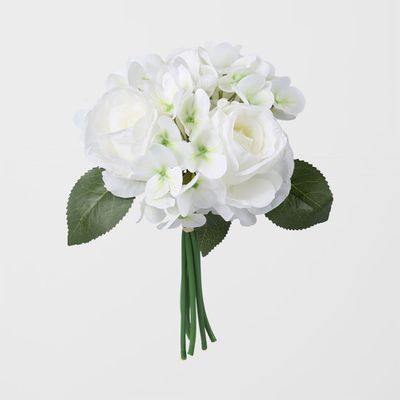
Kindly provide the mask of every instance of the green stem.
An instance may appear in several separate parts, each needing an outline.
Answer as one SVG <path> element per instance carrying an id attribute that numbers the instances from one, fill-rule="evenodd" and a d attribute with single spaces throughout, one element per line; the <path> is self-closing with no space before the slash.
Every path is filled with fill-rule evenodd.
<path id="1" fill-rule="evenodd" d="M 205 310 L 202 291 L 201 275 L 200 254 L 197 242 L 196 232 L 192 232 L 188 235 L 190 235 L 191 242 L 194 261 L 195 275 L 196 283 L 197 305 L 198 310 L 199 330 L 200 332 L 202 349 L 205 350 L 207 349 L 207 342 L 205 330 Z"/>
<path id="2" fill-rule="evenodd" d="M 188 271 L 189 281 L 189 286 L 190 308 L 191 323 L 190 334 L 190 342 L 189 347 L 188 354 L 193 355 L 194 353 L 196 337 L 196 294 L 195 275 L 193 258 L 193 254 L 191 246 L 190 237 L 188 233 L 183 233 L 185 239 L 186 259 Z"/>
<path id="3" fill-rule="evenodd" d="M 191 233 L 193 247 L 193 251 L 196 258 L 195 265 L 199 266 L 196 268 L 198 284 L 199 287 L 197 295 L 198 297 L 198 301 L 201 305 L 202 311 L 203 309 L 205 328 L 212 343 L 217 340 L 213 332 L 207 316 L 204 303 L 204 299 L 202 291 L 201 270 L 201 257 L 197 239 L 196 232 Z"/>
<path id="4" fill-rule="evenodd" d="M 189 142 L 189 139 L 186 133 L 185 134 L 185 129 L 181 122 L 180 122 L 179 118 L 175 118 L 174 121 L 178 127 L 179 130 L 181 134 L 182 139 L 187 142 Z"/>
<path id="5" fill-rule="evenodd" d="M 232 102 L 235 97 L 236 97 L 236 93 L 234 93 L 228 98 L 228 102 Z"/>
<path id="6" fill-rule="evenodd" d="M 186 272 L 187 268 L 186 263 L 187 263 L 186 259 L 186 249 L 185 242 L 184 233 L 182 233 L 181 248 L 181 283 L 180 304 L 181 320 L 180 339 L 181 355 L 181 359 L 184 360 L 187 358 L 186 349 L 186 339 L 185 334 L 186 330 L 187 300 L 186 302 L 187 283 Z"/>
<path id="7" fill-rule="evenodd" d="M 189 294 L 189 290 L 186 290 L 186 297 L 185 295 L 186 303 L 185 317 L 186 319 L 186 332 L 187 338 L 189 341 L 190 337 L 190 306 L 189 308 L 190 301 Z M 188 282 L 189 278 L 188 275 L 188 271 L 186 267 L 185 276 L 186 282 L 186 286 L 188 289 Z M 185 253 L 186 255 L 186 250 Z M 186 258 L 185 261 L 186 263 Z"/>

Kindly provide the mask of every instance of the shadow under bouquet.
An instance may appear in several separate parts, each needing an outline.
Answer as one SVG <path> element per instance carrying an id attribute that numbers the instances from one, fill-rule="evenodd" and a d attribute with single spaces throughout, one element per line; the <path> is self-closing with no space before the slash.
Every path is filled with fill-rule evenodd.
<path id="1" fill-rule="evenodd" d="M 315 167 L 305 161 L 295 160 L 287 136 L 277 121 L 294 119 L 304 108 L 304 97 L 298 89 L 292 86 L 289 78 L 277 76 L 271 64 L 254 55 L 241 55 L 241 48 L 224 42 L 175 52 L 164 59 L 155 54 L 131 62 L 123 75 L 113 74 L 108 77 L 106 92 L 80 121 L 84 134 L 84 144 L 87 157 L 95 167 L 82 176 L 72 189 L 67 206 L 68 244 L 73 245 L 89 242 L 112 229 L 132 208 L 132 218 L 137 222 L 144 218 L 161 229 L 182 228 L 181 245 L 182 259 L 180 303 L 180 352 L 182 360 L 194 354 L 197 331 L 203 349 L 207 349 L 207 337 L 212 343 L 216 339 L 207 316 L 201 283 L 201 256 L 206 256 L 226 235 L 232 221 L 236 219 L 244 226 L 254 225 L 257 215 L 264 215 L 279 227 L 296 230 L 307 228 L 327 220 L 333 200 L 332 194 L 324 177 Z"/>

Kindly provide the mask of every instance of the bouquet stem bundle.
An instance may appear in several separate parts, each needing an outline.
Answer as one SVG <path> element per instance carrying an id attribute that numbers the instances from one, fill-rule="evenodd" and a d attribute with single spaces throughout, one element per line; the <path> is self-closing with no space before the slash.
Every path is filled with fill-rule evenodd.
<path id="1" fill-rule="evenodd" d="M 181 322 L 180 329 L 180 337 L 181 357 L 184 361 L 188 354 L 193 356 L 195 347 L 197 326 L 197 320 L 198 323 L 201 341 L 201 346 L 203 350 L 207 350 L 207 343 L 206 332 L 211 342 L 215 342 L 216 338 L 208 320 L 205 308 L 202 290 L 201 271 L 201 258 L 200 251 L 195 231 L 189 232 L 182 230 L 182 261 L 180 301 Z M 187 339 L 190 343 L 187 351 Z"/>

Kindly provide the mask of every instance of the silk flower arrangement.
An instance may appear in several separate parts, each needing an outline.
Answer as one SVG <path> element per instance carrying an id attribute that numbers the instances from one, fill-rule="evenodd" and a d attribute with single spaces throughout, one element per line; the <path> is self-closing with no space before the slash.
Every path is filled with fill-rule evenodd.
<path id="1" fill-rule="evenodd" d="M 271 64 L 254 55 L 242 55 L 240 47 L 221 43 L 174 52 L 164 60 L 156 54 L 131 62 L 126 75 L 110 74 L 107 83 L 107 91 L 81 120 L 86 156 L 95 167 L 82 176 L 72 189 L 67 206 L 68 244 L 73 245 L 89 242 L 109 231 L 132 209 L 132 217 L 137 223 L 144 218 L 162 229 L 181 228 L 182 263 L 180 301 L 180 349 L 182 359 L 194 354 L 198 327 L 202 350 L 207 349 L 207 336 L 211 342 L 216 340 L 206 313 L 201 282 L 201 255 L 206 256 L 226 235 L 232 221 L 237 219 L 244 226 L 254 225 L 257 215 L 263 215 L 280 227 L 293 230 L 304 229 L 327 220 L 334 198 L 323 175 L 309 163 L 294 158 L 287 136 L 277 120 L 293 120 L 304 109 L 304 97 L 298 89 L 292 86 L 289 78 L 277 76 Z"/>

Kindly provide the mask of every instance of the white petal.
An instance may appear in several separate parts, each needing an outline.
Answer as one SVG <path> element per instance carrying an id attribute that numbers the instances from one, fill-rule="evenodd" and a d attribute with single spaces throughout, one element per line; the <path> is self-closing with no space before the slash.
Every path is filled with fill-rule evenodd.
<path id="1" fill-rule="evenodd" d="M 256 214 L 264 214 L 270 211 L 278 206 L 285 200 L 289 193 L 291 188 L 291 178 L 294 168 L 293 153 L 289 145 L 287 145 L 283 156 L 278 163 L 274 165 L 274 170 L 268 172 L 268 178 L 273 184 L 277 192 L 276 192 L 274 200 L 266 207 L 257 210 Z"/>
<path id="2" fill-rule="evenodd" d="M 244 226 L 250 226 L 255 224 L 256 222 L 256 216 L 252 214 L 246 209 L 240 209 L 236 208 L 238 209 L 234 209 L 235 215 L 239 220 L 241 225 Z"/>
<path id="3" fill-rule="evenodd" d="M 172 101 L 175 95 L 179 90 L 179 88 L 175 80 L 175 79 L 171 73 L 168 72 L 163 75 L 162 82 L 162 91 L 163 95 L 162 97 L 166 100 L 170 102 Z"/>
<path id="4" fill-rule="evenodd" d="M 206 209 L 210 208 L 214 206 L 216 202 L 217 193 L 216 193 L 210 189 L 212 188 L 202 187 L 204 186 L 203 182 L 200 182 L 199 187 L 195 188 L 190 191 L 194 193 L 194 202 L 197 209 Z"/>
<path id="5" fill-rule="evenodd" d="M 290 82 L 290 78 L 286 77 L 274 77 L 271 82 L 272 82 L 272 89 L 273 93 L 277 93 L 281 90 L 290 86 L 291 80 Z"/>
<path id="6" fill-rule="evenodd" d="M 179 65 L 177 69 L 178 71 L 178 77 L 179 87 L 185 91 L 192 91 L 193 89 L 193 81 L 189 71 L 184 65 Z"/>
<path id="7" fill-rule="evenodd" d="M 187 165 L 188 161 L 193 153 L 193 147 L 192 143 L 186 142 L 182 140 L 176 142 L 172 144 L 171 149 L 177 160 L 182 170 L 189 169 Z"/>
<path id="8" fill-rule="evenodd" d="M 272 78 L 272 77 L 274 73 L 274 67 L 269 63 L 257 57 L 256 56 L 256 60 L 252 63 L 252 68 L 255 72 L 260 74 L 267 78 Z"/>
<path id="9" fill-rule="evenodd" d="M 157 174 L 148 180 L 146 185 L 145 192 L 146 197 L 150 198 L 151 199 L 158 199 L 162 197 L 169 192 L 169 183 L 167 178 L 165 177 L 161 177 Z"/>
<path id="10" fill-rule="evenodd" d="M 175 205 L 174 207 L 168 208 L 166 211 L 166 216 L 164 220 L 156 227 L 159 229 L 167 229 L 176 227 L 180 226 L 180 220 L 178 219 L 179 215 L 179 211 L 177 207 Z"/>
<path id="11" fill-rule="evenodd" d="M 137 181 L 120 177 L 108 171 L 103 171 L 102 175 L 103 179 L 104 185 L 106 189 L 116 196 L 124 198 L 128 198 L 135 197 L 143 193 L 145 187 L 145 183 L 141 181 Z"/>
<path id="12" fill-rule="evenodd" d="M 237 60 L 240 55 L 240 46 L 233 46 L 229 43 L 221 43 L 216 45 L 206 45 L 206 49 L 212 63 L 215 67 L 219 69 L 223 69 L 228 67 Z"/>
<path id="13" fill-rule="evenodd" d="M 289 114 L 279 108 L 273 107 L 272 110 L 274 117 L 280 120 L 292 120 L 296 118 L 296 116 L 291 114 Z"/>
<path id="14" fill-rule="evenodd" d="M 185 217 L 186 216 L 190 213 L 192 206 L 192 204 L 193 190 L 189 190 L 185 192 L 180 194 L 176 199 L 180 214 Z"/>
<path id="15" fill-rule="evenodd" d="M 273 94 L 269 88 L 265 88 L 256 94 L 252 97 L 250 103 L 256 105 L 260 106 L 264 106 L 269 109 L 270 109 L 274 103 L 275 99 Z"/>
<path id="16" fill-rule="evenodd" d="M 183 164 L 185 168 L 189 170 L 191 172 L 196 172 L 197 168 L 197 160 L 195 156 L 195 148 L 193 144 L 194 143 L 189 142 L 185 148 L 181 148 L 185 151 L 184 157 L 184 161 Z"/>
<path id="17" fill-rule="evenodd" d="M 143 89 L 143 81 L 147 79 L 149 79 L 148 78 L 143 67 L 137 62 L 134 62 L 130 64 L 128 72 L 128 79 L 129 83 L 132 87 L 137 88 Z"/>
<path id="18" fill-rule="evenodd" d="M 159 55 L 155 54 L 149 54 L 144 58 L 143 62 L 144 68 L 151 76 L 155 76 L 159 70 L 161 70 L 165 65 L 164 61 L 163 60 Z"/>
<path id="19" fill-rule="evenodd" d="M 203 117 L 208 114 L 208 113 L 210 109 L 210 100 L 206 92 L 202 89 L 198 89 L 195 94 L 194 101 L 194 105 L 197 112 L 200 118 Z"/>
<path id="20" fill-rule="evenodd" d="M 189 134 L 193 128 L 196 124 L 195 117 L 196 117 L 196 113 L 194 105 L 194 98 L 192 94 L 187 94 L 183 96 L 179 105 L 177 115 L 187 134 Z"/>
<path id="21" fill-rule="evenodd" d="M 200 76 L 197 83 L 197 87 L 205 90 L 209 97 L 211 97 L 211 96 L 215 90 L 218 80 L 218 74 L 215 69 L 211 66 L 203 65 L 200 69 Z"/>
<path id="22" fill-rule="evenodd" d="M 144 215 L 144 211 L 146 206 L 144 200 L 144 196 L 138 196 L 133 203 L 132 210 L 132 212 L 133 220 L 137 223 L 141 221 Z"/>
<path id="23" fill-rule="evenodd" d="M 165 222 L 164 224 L 160 224 L 159 227 L 159 228 L 164 229 L 174 229 L 178 227 L 182 226 L 181 219 L 177 218 L 173 219 L 172 217 L 170 220 Z"/>
<path id="24" fill-rule="evenodd" d="M 251 74 L 241 79 L 237 86 L 238 93 L 240 93 L 246 97 L 250 97 L 261 90 L 262 90 L 266 83 L 265 79 L 262 75 L 256 74 Z"/>
<path id="25" fill-rule="evenodd" d="M 164 131 L 168 132 L 169 139 L 174 141 L 178 141 L 182 140 L 180 132 L 177 126 L 171 118 L 166 116 L 161 116 L 158 120 L 158 124 L 161 131 Z"/>
<path id="26" fill-rule="evenodd" d="M 146 204 L 150 206 L 165 210 L 175 205 L 175 201 L 172 197 L 168 196 L 164 196 L 164 197 L 157 199 L 150 198 L 146 198 Z"/>
<path id="27" fill-rule="evenodd" d="M 206 217 L 202 214 L 193 214 L 181 219 L 181 223 L 184 228 L 196 228 L 202 226 L 206 223 Z"/>
<path id="28" fill-rule="evenodd" d="M 161 222 L 165 217 L 166 215 L 165 211 L 159 208 L 154 207 L 150 206 L 146 206 L 145 211 L 145 216 L 148 221 L 152 223 L 157 224 Z"/>
<path id="29" fill-rule="evenodd" d="M 275 96 L 276 102 L 278 103 L 278 107 L 285 112 L 292 115 L 296 115 L 300 113 L 304 108 L 305 104 L 305 100 L 304 96 L 300 90 L 295 87 L 290 87 L 278 92 Z M 284 104 L 280 105 L 281 101 Z"/>
<path id="30" fill-rule="evenodd" d="M 206 177 L 210 179 L 217 179 L 221 177 L 225 174 L 227 168 L 227 164 L 226 157 L 223 155 L 215 153 L 208 153 L 206 159 L 200 161 L 198 166 L 198 170 Z"/>
<path id="31" fill-rule="evenodd" d="M 267 206 L 274 198 L 276 193 L 276 190 L 273 184 L 268 180 L 263 178 L 253 177 L 247 181 L 230 187 L 228 195 L 231 200 L 230 203 L 236 206 L 242 206 L 259 208 Z"/>
<path id="32" fill-rule="evenodd" d="M 171 169 L 167 171 L 168 178 L 169 182 L 170 191 L 172 195 L 174 197 L 178 195 L 181 190 L 182 186 L 182 172 L 181 167 L 177 166 L 177 167 Z"/>
<path id="33" fill-rule="evenodd" d="M 234 90 L 234 86 L 232 84 L 229 76 L 223 76 L 219 79 L 218 84 L 219 88 L 223 91 L 227 93 L 232 93 L 236 90 Z"/>
<path id="34" fill-rule="evenodd" d="M 177 166 L 177 161 L 171 150 L 159 144 L 155 144 L 150 147 L 149 153 L 151 160 L 152 165 L 156 170 L 162 168 L 172 168 Z"/>
<path id="35" fill-rule="evenodd" d="M 234 214 L 230 206 L 219 204 L 214 206 L 216 212 L 226 221 L 231 221 L 234 216 Z"/>

